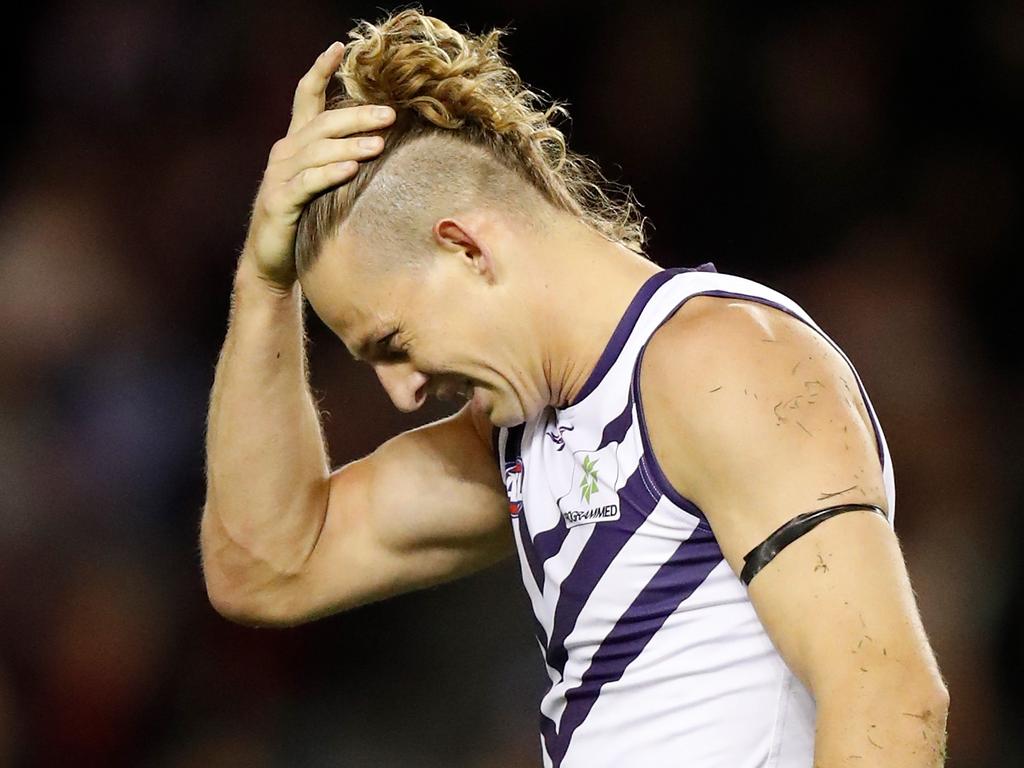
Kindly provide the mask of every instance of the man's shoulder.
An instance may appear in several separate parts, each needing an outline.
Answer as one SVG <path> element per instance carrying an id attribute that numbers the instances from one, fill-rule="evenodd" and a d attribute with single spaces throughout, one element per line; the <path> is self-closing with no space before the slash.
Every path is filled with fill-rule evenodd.
<path id="1" fill-rule="evenodd" d="M 701 295 L 690 299 L 651 336 L 644 357 L 645 378 L 651 381 L 694 382 L 709 374 L 724 375 L 732 371 L 742 375 L 752 366 L 770 374 L 772 364 L 783 366 L 782 360 L 792 358 L 794 364 L 804 352 L 835 353 L 834 349 L 823 336 L 802 320 L 779 308 L 759 302 L 755 299 Z"/>
<path id="2" fill-rule="evenodd" d="M 843 354 L 820 332 L 801 319 L 775 307 L 744 299 L 700 296 L 688 302 L 650 338 L 639 373 L 642 404 L 649 430 L 665 464 L 700 472 L 706 459 L 717 461 L 724 451 L 736 454 L 736 461 L 764 460 L 764 453 L 804 455 L 807 439 L 820 444 L 824 436 L 849 423 L 871 435 L 871 426 L 853 373 Z"/>

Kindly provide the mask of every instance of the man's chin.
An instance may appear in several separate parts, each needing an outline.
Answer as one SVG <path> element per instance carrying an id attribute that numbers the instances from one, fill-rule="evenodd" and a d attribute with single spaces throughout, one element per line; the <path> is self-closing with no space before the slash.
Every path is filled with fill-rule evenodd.
<path id="1" fill-rule="evenodd" d="M 528 420 L 528 416 L 524 414 L 521 407 L 511 408 L 504 408 L 505 402 L 501 400 L 495 400 L 492 392 L 485 392 L 477 388 L 472 399 L 473 407 L 485 415 L 494 427 L 510 428 L 521 424 Z"/>

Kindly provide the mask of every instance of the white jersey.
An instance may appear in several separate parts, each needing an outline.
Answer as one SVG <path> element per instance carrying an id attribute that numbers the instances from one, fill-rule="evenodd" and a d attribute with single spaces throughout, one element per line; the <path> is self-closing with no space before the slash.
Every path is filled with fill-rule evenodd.
<path id="1" fill-rule="evenodd" d="M 541 739 L 545 766 L 552 768 L 766 768 L 811 768 L 816 708 L 811 695 L 780 658 L 750 603 L 746 588 L 729 567 L 701 509 L 671 486 L 652 454 L 639 397 L 639 368 L 645 346 L 655 331 L 691 296 L 710 295 L 752 300 L 782 310 L 808 324 L 841 351 L 796 302 L 766 286 L 744 278 L 716 272 L 712 263 L 693 269 L 664 270 L 648 279 L 630 304 L 573 406 L 548 409 L 523 425 L 496 430 L 497 452 L 503 467 L 524 584 L 536 617 L 535 628 L 551 683 L 541 703 Z M 890 525 L 894 515 L 894 478 L 885 438 L 859 376 L 854 372 L 877 437 Z"/>

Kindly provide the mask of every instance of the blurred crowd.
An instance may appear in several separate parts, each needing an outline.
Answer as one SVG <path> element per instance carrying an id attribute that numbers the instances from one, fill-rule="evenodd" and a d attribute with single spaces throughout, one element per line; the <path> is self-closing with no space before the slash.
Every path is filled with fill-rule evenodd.
<path id="1" fill-rule="evenodd" d="M 225 329 L 232 273 L 269 146 L 287 127 L 292 87 L 318 52 L 362 18 L 379 18 L 378 4 L 317 2 L 209 4 L 168 0 L 26 4 L 23 23 L 5 33 L 7 117 L 0 137 L 0 766 L 286 766 L 519 768 L 539 765 L 536 705 L 546 680 L 514 563 L 471 579 L 290 630 L 254 630 L 231 625 L 208 607 L 201 575 L 196 535 L 204 491 L 204 429 L 208 393 Z M 610 177 L 633 187 L 653 225 L 648 253 L 664 267 L 703 263 L 766 283 L 798 301 L 852 358 L 877 409 L 892 452 L 897 486 L 896 523 L 925 622 L 951 692 L 949 765 L 964 768 L 1024 765 L 1024 472 L 1020 324 L 1013 319 L 1021 297 L 1024 4 L 1010 0 L 937 6 L 900 0 L 859 4 L 579 3 L 497 0 L 488 4 L 437 2 L 424 10 L 473 31 L 511 24 L 506 50 L 526 82 L 569 103 L 571 146 L 598 158 Z M 312 376 L 335 466 L 364 454 L 395 432 L 443 414 L 433 406 L 410 416 L 395 412 L 376 380 L 309 314 Z"/>

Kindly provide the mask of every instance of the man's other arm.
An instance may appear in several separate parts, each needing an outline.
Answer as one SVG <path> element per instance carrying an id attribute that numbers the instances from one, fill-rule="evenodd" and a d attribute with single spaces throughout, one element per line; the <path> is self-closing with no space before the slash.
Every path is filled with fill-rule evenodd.
<path id="1" fill-rule="evenodd" d="M 731 567 L 740 574 L 744 555 L 798 514 L 846 503 L 874 504 L 889 511 L 874 433 L 852 371 L 838 352 L 812 328 L 780 311 L 750 302 L 712 297 L 696 297 L 651 340 L 643 365 L 641 384 L 654 449 L 673 485 L 702 508 Z M 921 622 L 898 541 L 886 520 L 867 510 L 835 515 L 785 548 L 752 579 L 748 592 L 761 621 L 789 667 L 808 687 L 816 700 L 815 768 L 841 767 L 932 768 L 943 764 L 948 696 Z"/>

